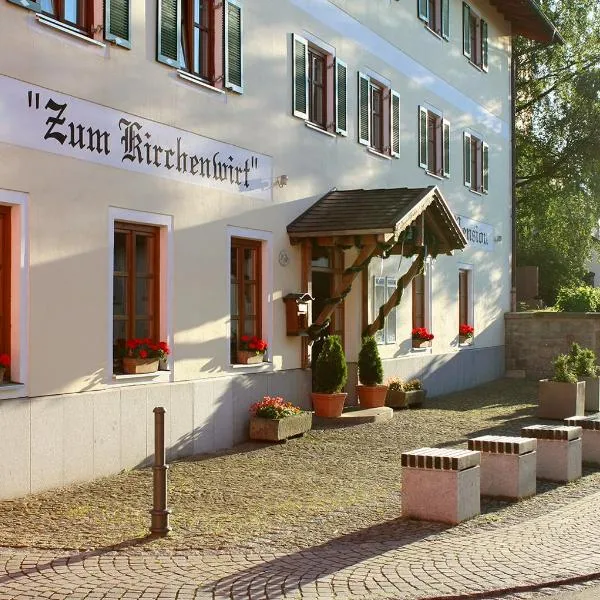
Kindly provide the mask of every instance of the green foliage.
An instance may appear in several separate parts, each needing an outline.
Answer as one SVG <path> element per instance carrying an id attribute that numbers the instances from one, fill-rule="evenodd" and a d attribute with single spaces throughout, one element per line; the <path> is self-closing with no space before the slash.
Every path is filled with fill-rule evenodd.
<path id="1" fill-rule="evenodd" d="M 516 63 L 517 189 L 517 260 L 519 265 L 537 265 L 540 269 L 540 294 L 547 304 L 553 304 L 559 287 L 581 284 L 594 243 L 591 234 L 600 216 L 600 138 L 597 134 L 597 124 L 600 119 L 600 3 L 596 0 L 540 0 L 539 5 L 557 26 L 566 43 L 543 46 L 534 41 L 521 38 L 515 39 L 514 54 Z"/>
<path id="2" fill-rule="evenodd" d="M 358 376 L 361 384 L 369 386 L 377 385 L 383 383 L 383 369 L 378 347 L 375 339 L 372 335 L 363 338 L 360 352 L 358 358 Z"/>
<path id="3" fill-rule="evenodd" d="M 590 286 L 581 285 L 569 287 L 561 287 L 558 293 L 555 307 L 560 311 L 567 312 L 598 312 L 600 309 L 600 288 L 595 288 Z"/>
<path id="4" fill-rule="evenodd" d="M 552 380 L 558 382 L 573 383 L 577 383 L 577 377 L 573 371 L 569 357 L 567 354 L 560 354 L 553 360 L 554 376 Z"/>
<path id="5" fill-rule="evenodd" d="M 332 335 L 325 338 L 315 364 L 315 375 L 313 385 L 313 391 L 321 393 L 337 393 L 341 391 L 346 383 L 347 379 L 347 365 L 340 337 L 336 335 Z"/>
<path id="6" fill-rule="evenodd" d="M 387 380 L 386 385 L 388 386 L 388 390 L 394 392 L 399 391 L 397 392 L 403 391 L 403 383 L 404 383 L 402 379 L 398 377 L 392 377 Z"/>
<path id="7" fill-rule="evenodd" d="M 598 368 L 596 364 L 597 359 L 594 351 L 588 348 L 582 348 L 578 343 L 573 343 L 568 354 L 570 366 L 571 369 L 579 379 L 586 377 L 598 377 Z"/>
<path id="8" fill-rule="evenodd" d="M 422 388 L 422 384 L 420 380 L 416 378 L 409 380 L 403 384 L 403 387 L 404 391 L 412 391 L 421 390 Z"/>

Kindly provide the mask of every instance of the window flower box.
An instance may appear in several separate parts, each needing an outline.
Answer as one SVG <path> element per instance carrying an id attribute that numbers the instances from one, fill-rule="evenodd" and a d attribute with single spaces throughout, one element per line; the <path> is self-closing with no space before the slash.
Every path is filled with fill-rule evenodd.
<path id="1" fill-rule="evenodd" d="M 157 372 L 159 365 L 159 358 L 147 358 L 125 357 L 122 359 L 123 365 L 123 371 L 127 374 L 145 374 Z"/>
<path id="2" fill-rule="evenodd" d="M 412 330 L 412 348 L 423 348 L 428 347 L 432 344 L 430 342 L 434 339 L 434 335 L 428 331 L 426 327 L 417 327 Z"/>
<path id="3" fill-rule="evenodd" d="M 257 353 L 256 351 L 242 350 L 238 350 L 236 358 L 237 363 L 242 364 L 258 364 L 263 362 L 264 358 L 264 353 Z"/>

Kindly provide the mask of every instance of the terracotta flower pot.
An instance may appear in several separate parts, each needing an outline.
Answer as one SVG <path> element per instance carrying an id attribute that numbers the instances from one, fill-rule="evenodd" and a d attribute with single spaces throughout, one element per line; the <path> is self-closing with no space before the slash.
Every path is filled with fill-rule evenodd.
<path id="1" fill-rule="evenodd" d="M 359 384 L 356 389 L 358 394 L 359 401 L 362 408 L 376 408 L 385 406 L 385 403 L 388 387 L 384 385 L 371 385 L 373 386 Z"/>
<path id="2" fill-rule="evenodd" d="M 264 358 L 264 354 L 251 350 L 237 350 L 237 363 L 242 364 L 258 364 L 263 362 Z"/>
<path id="3" fill-rule="evenodd" d="M 311 397 L 314 410 L 317 417 L 324 417 L 331 418 L 340 417 L 342 413 L 347 393 L 335 393 L 331 394 L 312 392 Z"/>
<path id="4" fill-rule="evenodd" d="M 416 339 L 412 339 L 412 347 L 415 348 L 426 348 L 430 346 L 431 342 L 428 340 Z"/>
<path id="5" fill-rule="evenodd" d="M 157 358 L 145 358 L 123 357 L 123 369 L 126 374 L 146 374 L 158 371 L 159 359 Z"/>
<path id="6" fill-rule="evenodd" d="M 471 345 L 473 340 L 473 336 L 459 335 L 459 344 L 464 345 Z"/>

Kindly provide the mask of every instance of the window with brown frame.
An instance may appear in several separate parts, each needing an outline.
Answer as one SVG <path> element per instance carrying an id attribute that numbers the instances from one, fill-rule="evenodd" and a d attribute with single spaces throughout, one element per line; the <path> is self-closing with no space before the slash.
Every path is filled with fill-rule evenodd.
<path id="1" fill-rule="evenodd" d="M 464 132 L 464 184 L 472 191 L 482 193 L 487 193 L 489 188 L 489 146 L 478 137 L 468 132 Z"/>
<path id="2" fill-rule="evenodd" d="M 6 354 L 11 355 L 11 341 L 10 337 L 11 333 L 11 208 L 8 206 L 0 205 L 0 354 Z M 10 379 L 10 375 L 8 372 L 5 379 Z"/>
<path id="3" fill-rule="evenodd" d="M 117 347 L 132 338 L 148 338 L 159 341 L 160 289 L 160 228 L 136 223 L 115 222 L 114 229 L 113 305 L 113 346 Z"/>
<path id="4" fill-rule="evenodd" d="M 232 363 L 236 362 L 236 353 L 239 348 L 240 340 L 243 335 L 262 337 L 262 294 L 261 241 L 239 238 L 231 238 L 230 285 L 230 296 L 231 330 L 230 346 Z"/>
<path id="5" fill-rule="evenodd" d="M 308 80 L 307 78 L 309 100 L 308 107 L 308 120 L 321 128 L 326 129 L 327 125 L 326 121 L 327 113 L 327 90 L 326 64 L 327 62 L 326 55 L 309 45 L 308 50 Z"/>
<path id="6" fill-rule="evenodd" d="M 450 123 L 438 112 L 423 106 L 419 106 L 419 166 L 426 170 L 429 174 L 441 177 L 450 177 Z"/>
<path id="7" fill-rule="evenodd" d="M 467 4 L 463 2 L 463 54 L 468 58 L 471 63 L 484 71 L 488 71 L 488 23 L 482 18 Z"/>
<path id="8" fill-rule="evenodd" d="M 90 32 L 93 21 L 94 4 L 93 0 L 41 0 L 41 8 L 43 13 L 48 15 L 59 21 L 76 28 L 86 33 Z"/>
<path id="9" fill-rule="evenodd" d="M 415 276 L 412 281 L 412 329 L 426 327 L 425 316 L 425 275 L 421 273 Z"/>
<path id="10" fill-rule="evenodd" d="M 418 16 L 426 25 L 431 31 L 447 40 L 449 37 L 449 0 L 418 0 Z"/>
<path id="11" fill-rule="evenodd" d="M 215 12 L 213 0 L 182 0 L 182 38 L 184 62 L 184 68 L 196 75 L 211 82 L 215 81 Z"/>
<path id="12" fill-rule="evenodd" d="M 459 269 L 459 324 L 469 324 L 470 320 L 469 316 L 470 312 L 469 285 L 469 270 L 465 269 Z"/>

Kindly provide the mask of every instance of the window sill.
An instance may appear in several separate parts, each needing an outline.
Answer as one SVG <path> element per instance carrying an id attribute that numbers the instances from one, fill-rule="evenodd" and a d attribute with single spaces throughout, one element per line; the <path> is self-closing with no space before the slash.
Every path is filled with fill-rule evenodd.
<path id="1" fill-rule="evenodd" d="M 111 383 L 115 384 L 134 383 L 142 383 L 165 382 L 171 381 L 171 370 L 160 370 L 152 373 L 142 374 L 112 374 L 112 379 Z"/>
<path id="2" fill-rule="evenodd" d="M 19 398 L 25 397 L 26 393 L 26 388 L 25 384 L 21 383 L 13 382 L 8 382 L 0 384 L 0 399 L 4 399 Z"/>
<path id="3" fill-rule="evenodd" d="M 470 65 L 480 72 L 484 73 L 488 72 L 483 68 L 483 66 L 476 63 L 471 60 L 470 58 L 466 57 Z"/>
<path id="4" fill-rule="evenodd" d="M 336 138 L 335 134 L 328 131 L 309 121 L 305 121 L 305 126 L 329 137 Z"/>
<path id="5" fill-rule="evenodd" d="M 487 192 L 471 188 L 468 188 L 470 192 L 480 196 L 483 196 L 487 194 Z"/>
<path id="6" fill-rule="evenodd" d="M 215 93 L 225 95 L 225 90 L 217 88 L 210 84 L 204 80 L 188 72 L 181 69 L 177 69 L 177 75 L 186 81 Z"/>
<path id="7" fill-rule="evenodd" d="M 430 176 L 436 178 L 434 179 L 443 180 L 449 178 L 444 176 L 438 174 L 438 173 L 433 172 L 426 169 L 425 168 L 425 173 Z"/>
<path id="8" fill-rule="evenodd" d="M 424 28 L 435 37 L 441 41 L 449 41 L 448 39 L 443 37 L 441 33 L 433 29 L 426 23 L 424 23 Z"/>
<path id="9" fill-rule="evenodd" d="M 255 370 L 263 370 L 268 367 L 272 367 L 272 363 L 267 361 L 259 363 L 248 364 L 242 363 L 231 363 L 229 368 L 236 370 L 244 369 Z"/>
<path id="10" fill-rule="evenodd" d="M 71 27 L 46 15 L 40 13 L 36 13 L 36 17 L 39 23 L 49 27 L 53 28 L 90 44 L 95 45 L 101 48 L 105 48 L 106 44 L 87 36 L 83 33 L 74 28 Z"/>
<path id="11" fill-rule="evenodd" d="M 431 354 L 432 352 L 432 346 L 427 346 L 429 347 L 415 348 L 414 347 L 410 349 L 409 353 L 419 353 L 421 354 L 426 353 Z"/>
<path id="12" fill-rule="evenodd" d="M 391 160 L 393 158 L 390 156 L 382 153 L 370 147 L 367 147 L 367 151 L 372 154 L 379 157 L 387 160 Z"/>

